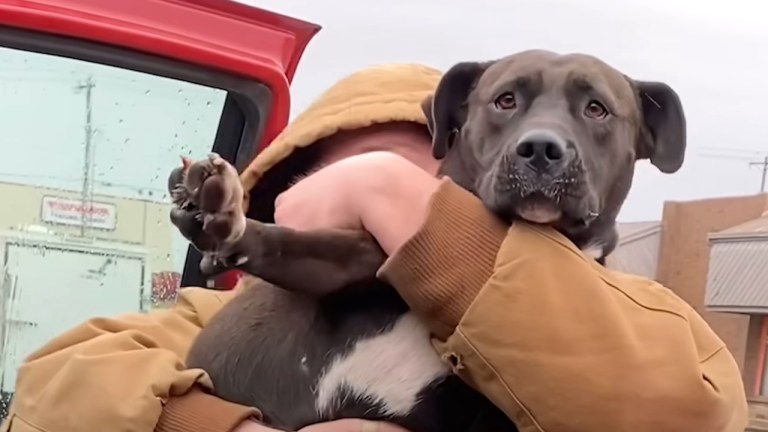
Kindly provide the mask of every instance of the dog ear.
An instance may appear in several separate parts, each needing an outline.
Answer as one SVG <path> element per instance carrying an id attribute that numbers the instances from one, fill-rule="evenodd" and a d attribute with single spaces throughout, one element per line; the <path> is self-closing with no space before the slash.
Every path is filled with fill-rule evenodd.
<path id="1" fill-rule="evenodd" d="M 426 118 L 427 123 L 427 127 L 430 134 L 434 136 L 434 120 L 432 108 L 434 96 L 430 95 L 423 100 L 421 104 L 421 108 Z"/>
<path id="2" fill-rule="evenodd" d="M 673 173 L 679 170 L 683 164 L 686 146 L 686 120 L 683 108 L 678 94 L 668 85 L 660 82 L 635 81 L 634 83 L 638 91 L 643 119 L 645 141 L 642 149 L 638 149 L 640 158 L 646 158 L 663 173 Z"/>
<path id="3" fill-rule="evenodd" d="M 479 78 L 490 63 L 462 62 L 451 67 L 442 77 L 433 96 L 422 103 L 422 107 L 429 120 L 428 125 L 433 138 L 433 156 L 437 159 L 442 159 L 447 153 L 456 135 L 466 121 L 467 113 L 467 99 Z"/>

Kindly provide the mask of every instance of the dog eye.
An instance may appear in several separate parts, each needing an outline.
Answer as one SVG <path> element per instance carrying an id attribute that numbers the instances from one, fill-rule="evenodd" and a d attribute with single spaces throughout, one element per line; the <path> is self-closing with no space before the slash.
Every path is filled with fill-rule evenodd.
<path id="1" fill-rule="evenodd" d="M 494 104 L 497 109 L 504 110 L 508 110 L 516 108 L 516 99 L 514 93 L 507 92 L 500 95 L 495 99 Z"/>
<path id="2" fill-rule="evenodd" d="M 608 114 L 608 110 L 604 105 L 599 102 L 595 100 L 591 100 L 585 108 L 584 113 L 587 117 L 594 119 L 601 119 L 605 118 Z"/>

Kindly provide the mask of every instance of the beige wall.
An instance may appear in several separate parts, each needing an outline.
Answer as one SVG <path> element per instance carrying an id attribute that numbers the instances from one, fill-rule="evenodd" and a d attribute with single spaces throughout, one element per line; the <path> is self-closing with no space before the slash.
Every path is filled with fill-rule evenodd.
<path id="1" fill-rule="evenodd" d="M 145 247 L 149 255 L 149 266 L 152 273 L 168 271 L 180 271 L 175 264 L 174 255 L 178 255 L 178 234 L 173 230 L 168 218 L 169 205 L 154 202 L 126 199 L 98 195 L 93 197 L 93 201 L 113 204 L 116 208 L 116 229 L 112 231 L 97 229 L 87 229 L 85 237 L 92 239 L 109 242 L 118 247 L 122 244 Z M 59 190 L 6 183 L 0 183 L 0 195 L 3 199 L 3 208 L 0 212 L 0 231 L 26 231 L 32 226 L 44 227 L 56 234 L 77 237 L 81 235 L 81 227 L 46 223 L 41 220 L 43 196 L 54 196 L 62 198 L 81 199 L 78 194 Z M 175 250 L 173 241 L 177 242 Z"/>

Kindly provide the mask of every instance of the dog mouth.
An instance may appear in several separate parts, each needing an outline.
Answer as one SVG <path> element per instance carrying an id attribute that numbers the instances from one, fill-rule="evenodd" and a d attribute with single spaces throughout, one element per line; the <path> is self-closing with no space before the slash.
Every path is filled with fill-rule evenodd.
<path id="1" fill-rule="evenodd" d="M 587 227 L 599 214 L 594 194 L 590 193 L 586 176 L 581 164 L 576 161 L 556 175 L 519 169 L 508 166 L 497 171 L 492 189 L 494 207 L 504 214 L 538 224 L 566 225 L 575 229 Z"/>
<path id="2" fill-rule="evenodd" d="M 515 212 L 520 218 L 534 223 L 543 224 L 551 224 L 560 220 L 563 216 L 563 212 L 554 199 L 539 192 L 536 192 L 525 198 L 516 205 Z"/>

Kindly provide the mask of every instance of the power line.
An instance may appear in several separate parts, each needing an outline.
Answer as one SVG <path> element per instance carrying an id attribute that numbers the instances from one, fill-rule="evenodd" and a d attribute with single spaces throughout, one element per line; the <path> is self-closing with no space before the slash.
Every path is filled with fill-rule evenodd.
<path id="1" fill-rule="evenodd" d="M 766 183 L 768 179 L 768 152 L 764 152 L 752 149 L 726 148 L 708 147 L 704 147 L 701 149 L 726 153 L 735 153 L 735 155 L 703 153 L 699 153 L 699 156 L 720 159 L 731 159 L 747 161 L 748 167 L 761 166 L 761 174 L 760 193 L 764 193 L 766 190 Z M 751 156 L 762 156 L 758 162 Z"/>
<path id="2" fill-rule="evenodd" d="M 755 155 L 755 154 L 760 155 L 764 154 L 766 152 L 756 149 L 726 147 L 728 148 L 720 147 L 702 146 L 704 147 L 698 147 L 699 149 L 707 151 L 712 151 L 734 153 L 743 153 Z"/>
<path id="3" fill-rule="evenodd" d="M 712 153 L 699 153 L 699 156 L 707 158 L 717 159 L 722 160 L 726 160 L 745 161 L 749 162 L 754 160 L 754 158 L 750 156 L 742 155 L 732 155 Z"/>

